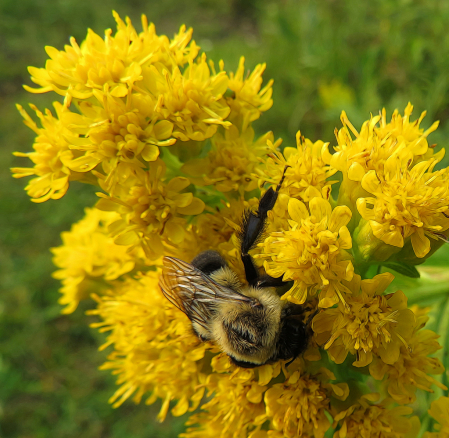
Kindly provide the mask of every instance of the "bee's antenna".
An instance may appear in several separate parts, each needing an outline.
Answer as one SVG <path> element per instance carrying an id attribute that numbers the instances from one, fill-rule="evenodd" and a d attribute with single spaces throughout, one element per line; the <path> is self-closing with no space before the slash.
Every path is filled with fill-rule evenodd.
<path id="1" fill-rule="evenodd" d="M 285 178 L 286 170 L 292 166 L 289 165 L 285 165 L 283 173 L 281 179 L 276 188 L 276 193 L 278 193 L 282 185 Z"/>

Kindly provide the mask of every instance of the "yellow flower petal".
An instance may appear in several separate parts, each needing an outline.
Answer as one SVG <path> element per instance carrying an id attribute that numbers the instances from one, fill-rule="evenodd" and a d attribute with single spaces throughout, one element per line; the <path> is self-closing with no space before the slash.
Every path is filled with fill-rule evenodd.
<path id="1" fill-rule="evenodd" d="M 341 228 L 346 226 L 349 222 L 352 216 L 351 210 L 346 206 L 336 206 L 330 216 L 329 224 L 328 225 L 328 229 L 333 232 L 339 231 Z"/>
<path id="2" fill-rule="evenodd" d="M 203 212 L 205 205 L 203 201 L 197 198 L 193 198 L 192 202 L 187 206 L 185 207 L 181 207 L 177 208 L 177 212 L 180 214 L 187 215 L 197 215 Z"/>
<path id="3" fill-rule="evenodd" d="M 293 198 L 291 198 L 288 202 L 288 212 L 292 220 L 299 223 L 301 222 L 301 220 L 306 218 L 310 215 L 304 203 L 297 199 Z"/>
<path id="4" fill-rule="evenodd" d="M 141 153 L 142 158 L 146 161 L 154 161 L 158 158 L 159 154 L 159 149 L 158 147 L 151 144 L 147 144 L 143 149 Z"/>
<path id="5" fill-rule="evenodd" d="M 426 237 L 423 229 L 417 229 L 415 233 L 412 234 L 411 239 L 412 246 L 416 256 L 420 258 L 425 257 L 429 253 L 430 249 L 430 240 Z"/>
<path id="6" fill-rule="evenodd" d="M 313 198 L 309 203 L 310 215 L 315 217 L 317 221 L 319 221 L 324 218 L 330 218 L 332 213 L 332 209 L 330 204 L 327 200 L 320 198 Z"/>

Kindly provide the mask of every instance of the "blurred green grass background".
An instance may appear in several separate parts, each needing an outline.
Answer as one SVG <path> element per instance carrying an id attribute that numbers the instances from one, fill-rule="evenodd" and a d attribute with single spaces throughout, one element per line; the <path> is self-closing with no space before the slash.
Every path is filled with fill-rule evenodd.
<path id="1" fill-rule="evenodd" d="M 129 402 L 114 411 L 106 401 L 115 391 L 114 378 L 107 372 L 98 370 L 106 356 L 96 350 L 104 338 L 87 327 L 91 319 L 84 314 L 88 303 L 71 315 L 62 317 L 58 303 L 58 282 L 50 277 L 53 269 L 49 248 L 60 244 L 59 234 L 81 218 L 85 206 L 93 205 L 95 197 L 91 188 L 72 184 L 69 193 L 61 200 L 38 205 L 31 203 L 23 189 L 27 181 L 11 179 L 9 167 L 27 165 L 26 160 L 12 157 L 12 151 L 31 151 L 34 133 L 24 126 L 14 104 L 33 102 L 41 109 L 49 107 L 56 95 L 30 95 L 23 90 L 22 83 L 31 85 L 26 66 L 43 67 L 46 59 L 45 44 L 61 49 L 73 35 L 80 44 L 89 27 L 102 36 L 105 28 L 115 27 L 111 12 L 114 8 L 122 17 L 129 16 L 137 30 L 141 31 L 140 16 L 144 12 L 160 34 L 173 35 L 182 23 L 194 28 L 194 39 L 214 62 L 224 58 L 227 69 L 235 69 L 242 54 L 247 59 L 246 67 L 252 69 L 257 63 L 267 62 L 265 79 L 274 78 L 274 106 L 255 125 L 259 133 L 273 130 L 276 138 L 282 137 L 285 145 L 293 145 L 296 131 L 313 140 L 334 141 L 334 129 L 341 126 L 339 116 L 343 108 L 356 128 L 385 105 L 389 116 L 396 107 L 402 112 L 409 100 L 415 105 L 414 119 L 425 109 L 428 113 L 422 126 L 428 128 L 434 120 L 441 120 L 440 129 L 430 137 L 430 142 L 445 146 L 449 128 L 449 32 L 449 2 L 442 0 L 379 0 L 375 2 L 338 1 L 212 0 L 145 2 L 140 0 L 91 2 L 76 0 L 0 0 L 0 265 L 0 436 L 25 438 L 174 437 L 183 430 L 184 419 L 169 418 L 161 425 L 155 419 L 160 404 L 150 407 Z"/>

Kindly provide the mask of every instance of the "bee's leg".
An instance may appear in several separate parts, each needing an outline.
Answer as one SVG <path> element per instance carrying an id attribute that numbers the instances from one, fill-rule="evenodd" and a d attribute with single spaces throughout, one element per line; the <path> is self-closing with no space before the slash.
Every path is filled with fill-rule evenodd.
<path id="1" fill-rule="evenodd" d="M 316 311 L 311 314 L 307 320 L 305 324 L 307 326 L 305 327 L 310 327 L 313 319 L 320 311 L 320 309 L 316 309 Z"/>
<path id="2" fill-rule="evenodd" d="M 271 187 L 270 187 L 259 201 L 258 211 L 254 213 L 248 209 L 245 213 L 243 217 L 240 237 L 241 241 L 241 258 L 244 265 L 246 279 L 250 285 L 255 285 L 259 280 L 259 273 L 253 262 L 252 258 L 248 253 L 260 237 L 264 230 L 268 211 L 272 210 L 277 200 L 278 194 L 284 180 L 286 169 L 290 166 L 285 166 L 281 180 L 274 191 Z"/>
<path id="3" fill-rule="evenodd" d="M 254 287 L 259 288 L 274 287 L 278 287 L 285 286 L 288 282 L 282 281 L 282 277 L 276 278 L 270 276 L 266 274 L 259 277 L 254 285 Z"/>

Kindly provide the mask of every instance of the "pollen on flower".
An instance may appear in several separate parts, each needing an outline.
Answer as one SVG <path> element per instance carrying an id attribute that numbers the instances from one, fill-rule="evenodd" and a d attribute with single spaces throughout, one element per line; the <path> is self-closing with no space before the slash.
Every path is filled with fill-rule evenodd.
<path id="1" fill-rule="evenodd" d="M 154 260 L 164 255 L 164 240 L 166 239 L 173 244 L 180 244 L 184 239 L 187 232 L 187 226 L 186 216 L 200 214 L 204 208 L 204 202 L 197 198 L 190 192 L 182 192 L 190 183 L 189 179 L 182 177 L 176 177 L 167 182 L 164 181 L 165 165 L 163 161 L 159 160 L 149 164 L 148 172 L 140 172 L 130 186 L 127 192 L 123 191 L 115 197 L 99 194 L 102 199 L 96 204 L 98 209 L 108 211 L 117 211 L 122 217 L 110 225 L 109 231 L 115 238 L 115 243 L 119 245 L 129 245 L 133 247 L 141 245 L 147 257 Z"/>
<path id="2" fill-rule="evenodd" d="M 299 199 L 304 202 L 308 202 L 315 197 L 321 197 L 327 200 L 330 198 L 331 188 L 336 181 L 331 181 L 328 179 L 338 171 L 324 162 L 321 153 L 326 144 L 319 140 L 313 144 L 309 139 L 304 139 L 299 130 L 296 135 L 297 148 L 286 147 L 282 153 L 276 150 L 273 144 L 273 153 L 265 160 L 265 169 L 256 168 L 259 180 L 262 184 L 266 182 L 277 185 L 284 174 L 284 180 L 280 189 L 280 193 L 284 193 L 293 198 Z"/>
<path id="3" fill-rule="evenodd" d="M 53 277 L 61 280 L 62 284 L 60 291 L 63 296 L 59 299 L 59 303 L 66 306 L 62 313 L 71 313 L 76 309 L 80 300 L 88 298 L 92 292 L 98 294 L 111 287 L 112 281 L 131 271 L 137 266 L 144 267 L 145 263 L 143 251 L 136 249 L 130 253 L 128 247 L 116 245 L 113 238 L 109 236 L 108 225 L 118 219 L 119 215 L 114 212 L 105 212 L 95 209 L 86 209 L 86 215 L 82 220 L 74 224 L 69 232 L 63 232 L 61 236 L 63 244 L 50 250 L 54 253 L 53 262 L 59 269 L 53 273 Z"/>
<path id="4" fill-rule="evenodd" d="M 346 250 L 351 248 L 352 244 L 351 237 L 346 226 L 352 216 L 350 210 L 344 206 L 338 206 L 333 211 L 329 202 L 321 197 L 310 200 L 308 209 L 299 199 L 290 198 L 288 205 L 288 212 L 290 217 L 288 230 L 272 232 L 260 245 L 263 252 L 255 256 L 265 259 L 264 268 L 269 275 L 277 278 L 282 276 L 284 281 L 294 281 L 294 286 L 282 297 L 300 305 L 304 302 L 309 294 L 313 294 L 319 290 L 319 307 L 330 307 L 340 301 L 345 302 L 344 296 L 347 291 L 346 287 L 342 285 L 342 280 L 351 280 L 354 272 L 351 257 Z"/>
<path id="5" fill-rule="evenodd" d="M 361 280 L 360 276 L 355 274 L 351 282 L 343 282 L 352 293 L 346 296 L 346 307 L 340 302 L 337 307 L 326 309 L 316 316 L 313 321 L 313 329 L 316 335 L 317 344 L 324 346 L 333 361 L 338 364 L 342 363 L 349 353 L 355 355 L 356 359 L 352 364 L 357 367 L 362 367 L 372 363 L 373 355 L 379 357 L 382 362 L 392 365 L 398 360 L 402 346 L 408 349 L 408 342 L 412 334 L 415 323 L 415 317 L 413 312 L 407 308 L 407 298 L 400 290 L 393 294 L 383 295 L 384 291 L 394 278 L 392 274 L 386 273 L 377 275 L 371 280 Z"/>

